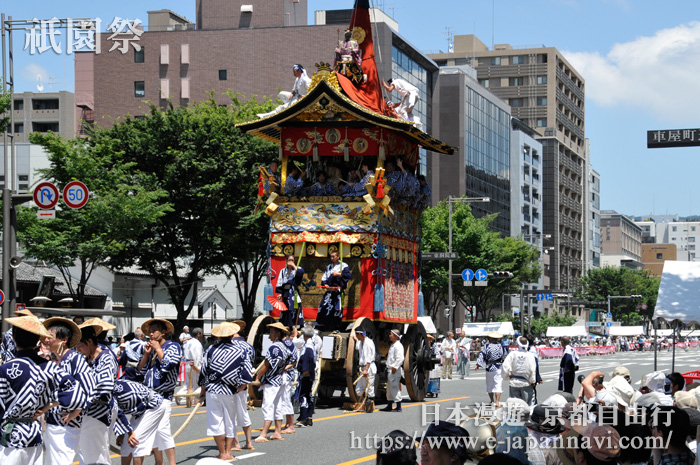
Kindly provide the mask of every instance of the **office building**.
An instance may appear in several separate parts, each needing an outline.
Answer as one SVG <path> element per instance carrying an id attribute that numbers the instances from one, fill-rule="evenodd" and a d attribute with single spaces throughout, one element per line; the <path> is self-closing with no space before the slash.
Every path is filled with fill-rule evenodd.
<path id="1" fill-rule="evenodd" d="M 553 288 L 563 288 L 568 283 L 573 285 L 583 270 L 585 230 L 587 222 L 584 216 L 584 195 L 586 179 L 585 122 L 585 84 L 583 79 L 556 48 L 548 47 L 516 49 L 507 44 L 495 45 L 492 51 L 474 35 L 456 35 L 454 39 L 454 52 L 433 54 L 429 55 L 439 66 L 470 65 L 476 70 L 479 83 L 510 106 L 513 116 L 537 131 L 543 154 L 543 233 L 551 235 L 544 245 L 554 247 L 549 274 Z"/>
<path id="2" fill-rule="evenodd" d="M 650 276 L 660 280 L 662 276 L 663 268 L 665 261 L 669 260 L 673 261 L 677 260 L 677 249 L 675 244 L 664 244 L 642 243 L 642 258 L 643 268 L 649 272 Z"/>
<path id="3" fill-rule="evenodd" d="M 601 263 L 602 266 L 623 266 L 635 269 L 641 268 L 642 264 L 642 229 L 631 219 L 626 216 L 611 210 L 602 210 L 600 222 L 601 226 L 601 252 L 602 250 Z"/>
<path id="4" fill-rule="evenodd" d="M 676 256 L 675 260 L 684 261 L 698 261 L 696 245 L 700 244 L 700 221 L 683 221 L 679 219 L 678 215 L 665 215 L 663 216 L 654 216 L 644 221 L 638 221 L 634 222 L 642 229 L 643 242 L 646 244 L 671 244 L 675 246 L 676 250 Z"/>
<path id="5" fill-rule="evenodd" d="M 473 69 L 468 66 L 442 66 L 439 73 L 435 102 L 438 133 L 432 134 L 448 144 L 458 148 L 452 157 L 434 157 L 430 172 L 434 201 L 451 196 L 490 197 L 489 203 L 471 203 L 471 209 L 476 218 L 494 213 L 498 214 L 491 227 L 505 236 L 511 235 L 511 163 L 510 156 L 511 118 L 509 106 L 478 83 Z"/>
<path id="6" fill-rule="evenodd" d="M 586 245 L 584 249 L 584 272 L 593 269 L 600 268 L 601 244 L 600 203 L 600 175 L 588 162 L 587 167 L 587 177 L 585 201 L 587 226 L 586 233 Z M 586 158 L 590 161 L 590 156 Z"/>
<path id="7" fill-rule="evenodd" d="M 57 92 L 26 92 L 13 94 L 12 108 L 13 112 L 13 124 L 12 131 L 16 143 L 25 143 L 29 141 L 29 134 L 33 132 L 47 132 L 51 131 L 60 135 L 65 138 L 70 139 L 74 137 L 75 116 L 74 109 L 74 93 L 65 91 Z"/>

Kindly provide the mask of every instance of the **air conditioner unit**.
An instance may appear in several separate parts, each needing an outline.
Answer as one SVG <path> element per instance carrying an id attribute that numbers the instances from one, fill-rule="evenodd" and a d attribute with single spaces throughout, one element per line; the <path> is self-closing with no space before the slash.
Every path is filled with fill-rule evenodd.
<path id="1" fill-rule="evenodd" d="M 241 13 L 253 13 L 253 5 L 241 5 Z"/>

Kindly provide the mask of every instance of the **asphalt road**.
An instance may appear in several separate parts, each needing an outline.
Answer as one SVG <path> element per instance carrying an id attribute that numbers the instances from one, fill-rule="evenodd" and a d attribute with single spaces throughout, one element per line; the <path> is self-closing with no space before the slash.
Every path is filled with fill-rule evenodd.
<path id="1" fill-rule="evenodd" d="M 436 399 L 426 398 L 425 402 L 413 403 L 408 400 L 404 387 L 405 400 L 402 413 L 375 412 L 371 414 L 343 412 L 339 390 L 333 402 L 317 406 L 313 427 L 300 429 L 294 435 L 285 435 L 285 441 L 274 441 L 255 445 L 256 451 L 235 452 L 233 456 L 247 464 L 294 463 L 313 465 L 374 463 L 374 441 L 394 429 L 400 429 L 418 437 L 437 416 L 444 421 L 457 412 L 457 403 L 462 413 L 473 414 L 475 403 L 488 401 L 485 389 L 485 376 L 483 371 L 475 372 L 473 361 L 470 378 L 462 380 L 455 374 L 453 380 L 442 380 L 440 394 Z M 176 456 L 178 465 L 195 465 L 199 459 L 216 456 L 217 452 L 213 439 L 206 436 L 206 414 L 203 406 L 184 432 L 176 439 Z M 611 355 L 582 357 L 580 373 L 587 374 L 596 368 L 607 374 L 606 379 L 616 366 L 625 365 L 632 373 L 633 387 L 639 388 L 642 377 L 653 370 L 653 352 L 627 352 Z M 556 392 L 559 359 L 540 360 L 543 384 L 538 387 L 538 399 L 543 400 Z M 700 348 L 691 348 L 686 352 L 680 349 L 676 353 L 675 371 L 682 373 L 700 369 Z M 191 410 L 184 407 L 174 407 L 171 419 L 172 431 L 176 431 L 184 422 Z M 658 369 L 671 373 L 671 352 L 660 352 L 658 360 Z M 250 412 L 255 437 L 263 422 L 260 408 Z M 114 454 L 112 464 L 120 464 L 120 459 Z M 145 463 L 154 463 L 151 457 Z M 507 393 L 507 382 L 503 390 Z M 238 436 L 243 441 L 242 432 Z"/>

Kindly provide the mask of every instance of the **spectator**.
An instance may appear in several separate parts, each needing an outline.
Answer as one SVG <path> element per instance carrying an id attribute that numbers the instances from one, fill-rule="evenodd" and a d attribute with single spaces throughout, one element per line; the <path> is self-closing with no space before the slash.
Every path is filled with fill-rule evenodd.
<path id="1" fill-rule="evenodd" d="M 469 439 L 469 434 L 464 428 L 455 425 L 451 423 L 439 420 L 434 424 L 430 425 L 423 437 L 420 447 L 421 465 L 437 465 L 464 464 L 470 456 L 465 444 Z M 446 441 L 445 438 L 456 438 L 451 441 Z"/>
<path id="2" fill-rule="evenodd" d="M 188 326 L 184 326 L 183 328 L 183 332 L 181 333 L 179 337 L 179 341 L 181 345 L 187 340 L 191 338 L 191 336 L 189 333 L 189 328 Z"/>
<path id="3" fill-rule="evenodd" d="M 667 380 L 669 381 L 671 393 L 672 397 L 677 391 L 683 391 L 685 387 L 685 380 L 681 373 L 673 372 L 666 376 Z"/>
<path id="4" fill-rule="evenodd" d="M 376 465 L 417 465 L 417 454 L 415 446 L 413 443 L 413 438 L 401 430 L 394 430 L 382 438 L 376 445 L 377 450 Z"/>
<path id="5" fill-rule="evenodd" d="M 563 447 L 557 450 L 560 461 L 565 465 L 594 465 L 617 464 L 617 458 L 620 454 L 620 435 L 616 430 L 609 426 L 602 426 L 592 423 L 585 427 L 576 426 L 564 436 Z M 573 445 L 569 438 L 578 437 L 578 448 L 568 447 Z"/>
<path id="6" fill-rule="evenodd" d="M 664 448 L 653 448 L 654 465 L 693 465 L 695 462 L 695 456 L 686 444 L 687 435 L 691 434 L 690 427 L 690 420 L 688 414 L 683 410 L 676 407 L 660 406 L 655 410 L 649 423 L 653 437 L 662 438 Z"/>
<path id="7" fill-rule="evenodd" d="M 456 351 L 456 342 L 453 338 L 454 335 L 452 331 L 449 331 L 446 339 L 442 341 L 441 349 L 442 357 L 443 357 L 442 364 L 442 379 L 448 378 L 452 380 L 452 374 L 454 358 L 454 355 Z"/>
<path id="8" fill-rule="evenodd" d="M 528 437 L 528 442 L 540 446 L 528 450 L 528 456 L 529 460 L 532 464 L 539 465 L 557 463 L 557 451 L 553 446 L 554 441 L 565 429 L 558 420 L 561 415 L 562 410 L 558 408 L 545 406 L 544 404 L 540 404 L 534 407 L 530 417 L 530 421 L 526 422 Z"/>

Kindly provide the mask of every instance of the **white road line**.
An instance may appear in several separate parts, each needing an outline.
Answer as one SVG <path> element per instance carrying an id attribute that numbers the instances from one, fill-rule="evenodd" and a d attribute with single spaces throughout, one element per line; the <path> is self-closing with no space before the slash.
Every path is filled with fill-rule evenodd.
<path id="1" fill-rule="evenodd" d="M 248 458 L 251 458 L 262 455 L 264 455 L 267 453 L 259 452 L 253 452 L 251 453 L 239 456 L 235 456 L 236 461 Z"/>

